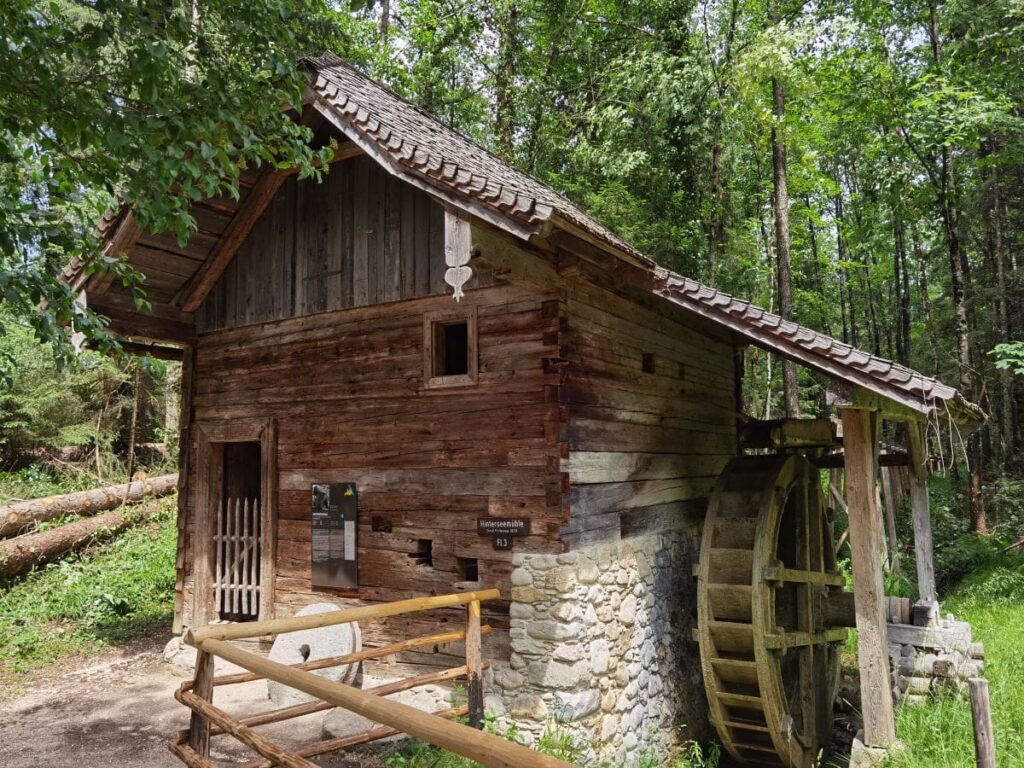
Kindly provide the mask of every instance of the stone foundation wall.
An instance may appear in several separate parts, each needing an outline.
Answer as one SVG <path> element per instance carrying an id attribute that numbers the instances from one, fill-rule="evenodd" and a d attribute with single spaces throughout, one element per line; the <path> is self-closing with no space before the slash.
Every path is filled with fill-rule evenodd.
<path id="1" fill-rule="evenodd" d="M 704 739 L 710 732 L 697 647 L 690 639 L 695 622 L 696 588 L 692 573 L 700 534 L 689 527 L 591 547 L 560 555 L 516 554 L 514 561 L 510 632 L 511 652 L 509 664 L 495 665 L 486 706 L 529 738 L 536 739 L 552 722 L 570 731 L 591 748 L 591 757 L 616 766 L 632 766 L 644 751 L 653 748 L 663 755 L 689 739 Z"/>
<path id="2" fill-rule="evenodd" d="M 896 703 L 925 704 L 931 702 L 931 695 L 942 689 L 953 689 L 962 693 L 967 691 L 967 680 L 971 677 L 982 676 L 984 671 L 984 650 L 982 644 L 973 642 L 970 624 L 958 621 L 950 614 L 932 626 L 924 627 L 900 624 L 888 624 L 889 650 L 894 682 L 893 695 Z"/>

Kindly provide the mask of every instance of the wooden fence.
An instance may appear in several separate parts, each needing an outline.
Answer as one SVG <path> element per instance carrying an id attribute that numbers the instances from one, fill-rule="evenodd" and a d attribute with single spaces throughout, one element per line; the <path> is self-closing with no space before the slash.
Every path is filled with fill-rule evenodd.
<path id="1" fill-rule="evenodd" d="M 575 768 L 568 763 L 540 754 L 507 739 L 478 730 L 482 720 L 483 708 L 481 637 L 492 629 L 481 623 L 481 602 L 500 598 L 499 590 L 489 590 L 415 599 L 269 621 L 211 626 L 187 632 L 184 642 L 197 648 L 195 678 L 182 684 L 174 697 L 192 711 L 189 728 L 178 732 L 169 749 L 191 768 L 216 768 L 210 757 L 210 738 L 229 734 L 261 756 L 241 768 L 317 768 L 308 758 L 404 733 L 474 760 L 490 768 Z M 287 666 L 231 644 L 230 640 L 273 636 L 295 631 L 462 605 L 466 606 L 466 629 L 414 638 L 378 648 Z M 465 665 L 426 674 L 363 690 L 313 675 L 314 670 L 389 656 L 418 647 L 465 641 Z M 340 706 L 382 725 L 341 738 L 321 741 L 285 750 L 256 731 L 255 727 L 278 722 Z M 236 719 L 213 704 L 214 688 L 268 678 L 312 696 L 315 701 Z M 383 697 L 403 690 L 466 677 L 467 705 L 429 713 Z M 217 677 L 213 676 L 215 656 L 248 670 L 244 673 Z M 453 720 L 468 714 L 470 726 Z"/>

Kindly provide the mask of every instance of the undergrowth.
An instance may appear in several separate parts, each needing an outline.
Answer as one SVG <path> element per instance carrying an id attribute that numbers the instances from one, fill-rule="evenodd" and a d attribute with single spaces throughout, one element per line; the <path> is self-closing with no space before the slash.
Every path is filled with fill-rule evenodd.
<path id="1" fill-rule="evenodd" d="M 174 496 L 162 500 L 159 513 L 142 525 L 131 528 L 112 541 L 91 546 L 79 554 L 69 556 L 18 578 L 0 582 L 0 681 L 12 683 L 19 673 L 39 669 L 70 653 L 93 650 L 106 645 L 116 645 L 168 625 L 173 614 L 174 570 L 176 539 Z"/>
<path id="2" fill-rule="evenodd" d="M 1004 555 L 991 560 L 968 576 L 943 602 L 943 610 L 971 623 L 976 640 L 984 643 L 986 654 L 985 676 L 989 681 L 998 765 L 1002 768 L 1024 768 L 1024 655 L 1020 652 L 1024 635 L 1024 557 Z M 970 709 L 966 696 L 948 694 L 936 698 L 929 706 L 901 707 L 897 721 L 897 735 L 907 747 L 886 764 L 891 768 L 960 768 L 974 764 L 974 744 Z"/>
<path id="3" fill-rule="evenodd" d="M 533 749 L 538 752 L 583 768 L 613 768 L 609 764 L 595 761 L 587 757 L 587 745 L 580 741 L 579 737 L 563 725 L 549 720 Z M 414 742 L 385 757 L 385 768 L 478 768 L 480 764 L 470 759 L 423 742 Z M 635 763 L 635 768 L 718 768 L 720 757 L 720 749 L 715 743 L 705 748 L 693 741 L 688 741 L 676 755 L 665 756 L 652 747 L 644 751 Z M 489 715 L 485 719 L 484 730 L 491 733 L 499 733 L 511 741 L 523 742 L 515 724 L 501 732 L 496 719 Z"/>

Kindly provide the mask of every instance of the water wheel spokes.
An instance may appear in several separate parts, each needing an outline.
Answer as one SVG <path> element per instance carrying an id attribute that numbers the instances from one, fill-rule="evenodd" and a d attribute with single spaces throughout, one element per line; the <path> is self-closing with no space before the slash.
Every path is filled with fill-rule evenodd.
<path id="1" fill-rule="evenodd" d="M 698 638 L 711 718 L 726 749 L 738 760 L 754 765 L 812 768 L 829 741 L 839 668 L 839 645 L 846 639 L 847 629 L 836 626 L 829 610 L 830 594 L 840 591 L 845 581 L 836 568 L 831 528 L 825 516 L 817 471 L 809 461 L 798 455 L 736 457 L 723 472 L 710 499 L 698 570 Z"/>

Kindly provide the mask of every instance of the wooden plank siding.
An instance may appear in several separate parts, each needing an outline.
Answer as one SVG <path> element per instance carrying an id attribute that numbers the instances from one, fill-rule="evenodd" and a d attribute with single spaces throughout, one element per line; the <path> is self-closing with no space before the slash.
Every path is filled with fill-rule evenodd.
<path id="1" fill-rule="evenodd" d="M 664 524 L 665 517 L 702 513 L 707 495 L 730 457 L 737 453 L 736 365 L 732 346 L 709 338 L 649 308 L 592 285 L 579 285 L 567 291 L 562 354 L 565 360 L 564 384 L 560 393 L 568 458 L 563 461 L 571 517 L 560 533 L 569 549 L 607 541 Z"/>
<path id="2" fill-rule="evenodd" d="M 276 431 L 276 506 L 274 608 L 279 617 L 313 602 L 385 601 L 462 589 L 459 558 L 476 558 L 479 583 L 511 593 L 512 556 L 476 533 L 476 519 L 483 516 L 525 516 L 531 520 L 530 536 L 515 539 L 514 552 L 555 554 L 643 529 L 654 518 L 698 512 L 720 470 L 736 451 L 736 372 L 732 345 L 701 334 L 682 320 L 557 269 L 558 255 L 527 247 L 488 227 L 474 226 L 475 274 L 461 306 L 475 309 L 478 326 L 478 384 L 433 390 L 424 386 L 424 316 L 456 307 L 444 283 L 444 210 L 421 192 L 396 180 L 365 157 L 336 163 L 323 184 L 287 180 L 197 314 L 193 418 L 198 428 L 235 423 L 274 423 Z M 311 483 L 356 482 L 360 506 L 358 590 L 314 590 L 311 580 Z M 437 618 L 415 617 L 367 624 L 364 642 L 372 646 L 437 631 Z M 486 657 L 504 660 L 508 656 L 507 611 L 491 609 L 483 619 L 499 630 L 486 637 Z M 192 473 L 187 491 L 189 541 L 194 541 L 197 476 Z M 398 666 L 438 663 L 436 653 L 408 653 Z M 190 550 L 184 588 L 187 626 L 194 567 Z M 431 563 L 424 562 L 425 541 L 431 542 Z"/>
<path id="3" fill-rule="evenodd" d="M 564 550 L 557 533 L 564 523 L 558 443 L 558 376 L 545 362 L 558 356 L 559 301 L 529 286 L 513 283 L 469 290 L 461 304 L 476 306 L 479 334 L 479 384 L 435 391 L 423 388 L 423 315 L 454 304 L 449 296 L 435 296 L 333 311 L 201 334 L 196 345 L 194 415 L 196 425 L 274 420 L 277 426 L 278 515 L 275 596 L 276 615 L 286 615 L 311 602 L 384 601 L 453 591 L 460 580 L 457 558 L 476 558 L 480 583 L 511 593 L 512 552 L 495 552 L 489 539 L 476 534 L 478 516 L 525 516 L 531 519 L 531 535 L 515 540 L 517 552 L 557 553 Z M 353 481 L 359 486 L 359 590 L 314 590 L 311 583 L 311 482 Z M 365 642 L 375 645 L 438 629 L 422 617 L 364 626 Z M 487 638 L 489 656 L 507 657 L 507 633 L 497 631 Z M 492 611 L 484 620 L 499 628 L 507 627 L 507 614 Z M 432 564 L 426 566 L 419 555 L 426 540 L 432 542 Z M 403 663 L 429 662 L 430 653 L 403 656 Z M 260 290 L 247 280 L 234 283 L 234 292 Z"/>
<path id="4" fill-rule="evenodd" d="M 291 177 L 283 185 L 196 314 L 199 332 L 230 328 L 345 308 L 364 306 L 450 292 L 443 279 L 445 267 L 443 252 L 444 224 L 443 209 L 422 192 L 396 178 L 365 156 L 335 163 L 321 183 Z M 477 275 L 468 285 L 478 287 L 492 283 L 486 275 Z"/>

